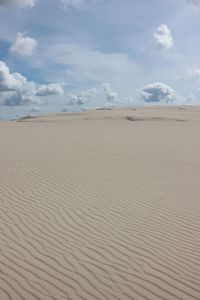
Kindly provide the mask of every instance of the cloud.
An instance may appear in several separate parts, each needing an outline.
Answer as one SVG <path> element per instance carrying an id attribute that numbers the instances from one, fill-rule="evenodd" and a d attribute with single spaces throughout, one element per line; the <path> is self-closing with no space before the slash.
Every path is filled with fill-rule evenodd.
<path id="1" fill-rule="evenodd" d="M 0 0 L 0 6 L 13 6 L 28 7 L 33 7 L 35 4 L 37 0 Z"/>
<path id="2" fill-rule="evenodd" d="M 200 0 L 188 0 L 188 2 L 194 5 L 199 5 L 200 4 Z"/>
<path id="3" fill-rule="evenodd" d="M 41 111 L 39 110 L 41 109 L 37 106 L 33 106 L 30 111 L 34 113 Z"/>
<path id="4" fill-rule="evenodd" d="M 163 83 L 157 82 L 148 85 L 142 88 L 142 95 L 141 93 L 142 99 L 146 102 L 160 102 L 158 103 L 162 102 L 167 103 L 172 102 L 170 103 L 176 102 L 180 99 L 180 95 L 179 97 L 174 90 L 169 86 Z"/>
<path id="5" fill-rule="evenodd" d="M 159 26 L 154 34 L 154 39 L 157 44 L 159 48 L 167 50 L 171 49 L 173 46 L 173 38 L 171 34 L 171 32 L 167 25 L 162 24 L 162 25 Z"/>
<path id="6" fill-rule="evenodd" d="M 0 92 L 4 92 L 15 91 L 22 89 L 27 83 L 27 79 L 23 76 L 21 74 L 17 73 L 10 74 L 9 69 L 3 61 L 0 61 Z"/>
<path id="7" fill-rule="evenodd" d="M 52 84 L 44 85 L 40 85 L 37 90 L 36 94 L 37 96 L 41 96 L 58 95 L 63 95 L 64 93 L 63 89 L 61 84 L 57 84 L 53 83 Z"/>
<path id="8" fill-rule="evenodd" d="M 129 58 L 127 54 L 119 52 L 115 53 L 107 53 L 94 49 L 90 46 L 86 46 L 78 43 L 57 43 L 55 42 L 52 46 L 44 49 L 45 51 L 39 57 L 42 67 L 48 67 L 55 64 L 62 67 L 62 69 L 65 69 L 65 77 L 67 82 L 75 84 L 80 86 L 84 82 L 89 82 L 93 86 L 107 82 L 115 83 L 121 82 L 121 89 L 123 85 L 130 81 L 132 82 L 132 78 L 138 74 L 139 67 L 132 58 Z M 61 73 L 57 73 L 56 75 L 59 79 Z M 122 80 L 126 77 L 126 81 Z M 61 76 L 59 80 L 62 80 Z"/>
<path id="9" fill-rule="evenodd" d="M 19 90 L 15 92 L 8 93 L 8 94 L 4 102 L 4 105 L 9 106 L 17 106 L 29 104 L 37 102 L 36 101 L 36 99 L 34 97 L 34 89 L 35 91 L 34 84 L 33 86 L 22 90 Z"/>
<path id="10" fill-rule="evenodd" d="M 5 63 L 5 62 L 0 61 L 0 95 L 4 100 L 4 104 L 8 106 L 15 106 L 28 104 L 33 103 L 39 103 L 39 98 L 35 96 L 62 95 L 64 92 L 61 85 L 54 83 L 45 85 L 41 85 L 38 87 L 36 87 L 35 83 L 27 80 L 27 78 L 23 76 L 19 73 L 10 73 L 9 69 Z"/>
<path id="11" fill-rule="evenodd" d="M 80 8 L 81 6 L 85 1 L 86 0 L 60 0 L 63 7 L 66 8 Z"/>
<path id="12" fill-rule="evenodd" d="M 71 105 L 82 105 L 84 104 L 89 100 L 93 98 L 97 95 L 97 91 L 94 87 L 93 89 L 89 89 L 91 90 L 84 92 L 79 93 L 81 94 L 76 95 L 72 95 L 70 96 L 70 100 L 68 104 Z"/>
<path id="13" fill-rule="evenodd" d="M 0 92 L 4 92 L 5 96 L 4 105 L 9 106 L 16 106 L 23 105 L 36 102 L 39 101 L 34 97 L 35 95 L 36 88 L 34 82 L 28 81 L 25 77 L 18 73 L 13 73 L 15 74 L 9 74 L 9 75 L 6 82 L 5 80 L 1 86 L 1 78 L 0 81 L 0 85 L 2 88 L 1 90 L 0 88 Z M 13 80 L 11 79 L 14 77 L 16 81 L 13 85 Z"/>
<path id="14" fill-rule="evenodd" d="M 88 0 L 59 0 L 61 4 L 62 7 L 66 9 L 71 8 L 77 8 L 77 9 L 82 7 L 82 6 L 88 2 L 89 2 Z M 105 0 L 91 0 L 89 1 L 92 2 L 96 2 L 103 1 Z"/>
<path id="15" fill-rule="evenodd" d="M 8 7 L 11 6 L 28 7 L 32 7 L 40 0 L 0 0 L 0 6 Z M 63 8 L 80 8 L 86 1 L 87 0 L 59 0 Z"/>
<path id="16" fill-rule="evenodd" d="M 20 33 L 17 33 L 16 41 L 14 43 L 11 47 L 10 49 L 12 53 L 15 53 L 22 56 L 28 56 L 32 55 L 35 51 L 38 45 L 37 41 L 34 39 L 30 37 L 26 37 L 24 34 L 19 32 Z"/>
<path id="17" fill-rule="evenodd" d="M 116 102 L 118 99 L 118 94 L 112 90 L 110 85 L 109 83 L 105 83 L 103 84 L 104 92 L 104 93 L 108 102 L 111 103 Z"/>
<path id="18" fill-rule="evenodd" d="M 189 94 L 185 101 L 185 103 L 189 103 L 190 104 L 194 103 L 194 105 L 196 101 L 196 97 L 194 93 L 193 92 Z"/>
<path id="19" fill-rule="evenodd" d="M 195 76 L 196 77 L 200 77 L 200 68 L 198 67 L 192 67 L 194 68 L 190 68 L 186 69 L 187 74 L 191 77 Z"/>
<path id="20" fill-rule="evenodd" d="M 63 107 L 62 112 L 68 112 L 69 111 L 68 108 L 64 108 Z"/>

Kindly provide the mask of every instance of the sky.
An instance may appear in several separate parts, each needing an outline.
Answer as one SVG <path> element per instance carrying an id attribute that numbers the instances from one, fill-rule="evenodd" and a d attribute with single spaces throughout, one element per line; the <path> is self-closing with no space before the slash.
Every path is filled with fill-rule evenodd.
<path id="1" fill-rule="evenodd" d="M 165 105 L 196 105 L 200 103 L 200 1 L 196 0 L 69 0 L 0 0 L 0 119 L 18 118 L 30 114 L 41 114 L 50 112 L 75 111 L 110 106 Z"/>

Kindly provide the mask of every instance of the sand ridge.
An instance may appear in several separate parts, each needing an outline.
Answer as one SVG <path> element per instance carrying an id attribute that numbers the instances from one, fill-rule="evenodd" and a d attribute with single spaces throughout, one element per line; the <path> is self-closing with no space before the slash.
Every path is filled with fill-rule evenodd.
<path id="1" fill-rule="evenodd" d="M 46 115 L 32 118 L 28 117 L 18 121 L 0 122 L 0 203 L 1 207 L 0 228 L 1 241 L 0 246 L 0 299 L 26 300 L 31 299 L 121 299 L 200 299 L 200 183 L 200 109 L 196 107 L 141 107 L 141 108 L 98 110 L 79 113 L 67 113 Z"/>

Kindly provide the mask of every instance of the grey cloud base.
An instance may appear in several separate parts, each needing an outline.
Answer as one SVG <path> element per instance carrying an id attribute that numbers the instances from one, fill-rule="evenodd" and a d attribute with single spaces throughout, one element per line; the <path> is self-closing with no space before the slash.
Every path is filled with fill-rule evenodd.
<path id="1" fill-rule="evenodd" d="M 4 105 L 10 106 L 14 106 L 23 105 L 34 103 L 39 103 L 39 99 L 38 96 L 62 95 L 64 94 L 63 87 L 59 84 L 54 83 L 45 85 L 40 85 L 37 87 L 35 83 L 27 80 L 27 78 L 23 76 L 19 73 L 10 73 L 9 69 L 4 62 L 0 61 L 0 94 L 4 99 Z"/>
<path id="2" fill-rule="evenodd" d="M 32 7 L 38 2 L 42 0 L 0 0 L 0 6 L 13 6 L 28 7 Z M 85 0 L 59 0 L 63 8 L 78 8 L 87 1 Z"/>
<path id="3" fill-rule="evenodd" d="M 35 4 L 37 0 L 0 0 L 0 6 L 16 6 L 27 7 L 25 6 L 29 7 L 33 7 Z"/>
<path id="4" fill-rule="evenodd" d="M 36 93 L 37 96 L 43 96 L 41 97 L 52 95 L 63 95 L 64 93 L 62 86 L 59 84 L 51 83 L 53 84 L 43 85 L 39 86 Z"/>

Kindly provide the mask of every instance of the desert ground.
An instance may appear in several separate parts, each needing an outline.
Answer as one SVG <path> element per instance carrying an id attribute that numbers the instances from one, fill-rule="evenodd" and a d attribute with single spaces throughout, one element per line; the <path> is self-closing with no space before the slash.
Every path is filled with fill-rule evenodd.
<path id="1" fill-rule="evenodd" d="M 28 117 L 17 120 L 0 122 L 0 300 L 54 300 L 75 299 L 94 300 L 159 299 L 200 300 L 200 107 L 187 107 L 142 107 L 122 109 L 102 109 L 77 113 L 50 114 L 45 116 Z"/>

